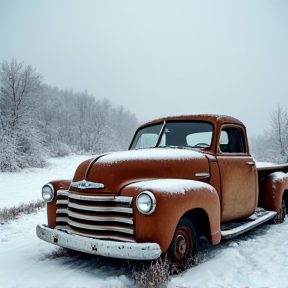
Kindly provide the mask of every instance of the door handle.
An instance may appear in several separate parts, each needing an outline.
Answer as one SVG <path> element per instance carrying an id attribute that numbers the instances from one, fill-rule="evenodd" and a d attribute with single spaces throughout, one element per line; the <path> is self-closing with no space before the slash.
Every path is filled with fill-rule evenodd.
<path id="1" fill-rule="evenodd" d="M 255 165 L 255 162 L 253 161 L 249 162 L 246 162 L 246 164 L 251 166 Z"/>

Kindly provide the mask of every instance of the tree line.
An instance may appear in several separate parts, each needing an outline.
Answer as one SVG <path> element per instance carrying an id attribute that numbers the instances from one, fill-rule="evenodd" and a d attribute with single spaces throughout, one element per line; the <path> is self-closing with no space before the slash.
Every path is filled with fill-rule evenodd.
<path id="1" fill-rule="evenodd" d="M 63 156 L 73 153 L 83 153 L 96 154 L 106 151 L 126 150 L 139 123 L 135 115 L 122 106 L 115 106 L 107 99 L 96 99 L 93 95 L 89 95 L 85 92 L 62 91 L 55 87 L 51 87 L 43 83 L 43 77 L 31 66 L 13 59 L 9 62 L 4 60 L 0 65 L 0 171 L 16 171 L 23 168 L 32 167 L 44 167 L 46 157 Z"/>

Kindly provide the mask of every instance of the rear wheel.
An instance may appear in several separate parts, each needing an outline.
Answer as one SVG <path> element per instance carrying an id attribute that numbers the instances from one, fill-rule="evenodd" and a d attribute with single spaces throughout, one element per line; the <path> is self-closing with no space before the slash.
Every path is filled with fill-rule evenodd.
<path id="1" fill-rule="evenodd" d="M 192 223 L 187 218 L 182 218 L 179 222 L 176 228 L 173 239 L 168 250 L 168 257 L 172 264 L 176 266 L 180 266 L 191 256 L 195 256 L 198 248 L 198 238 L 194 227 Z"/>
<path id="2" fill-rule="evenodd" d="M 274 221 L 276 224 L 283 223 L 285 221 L 286 213 L 287 213 L 286 206 L 284 199 L 282 199 L 280 211 L 280 213 L 275 217 Z"/>

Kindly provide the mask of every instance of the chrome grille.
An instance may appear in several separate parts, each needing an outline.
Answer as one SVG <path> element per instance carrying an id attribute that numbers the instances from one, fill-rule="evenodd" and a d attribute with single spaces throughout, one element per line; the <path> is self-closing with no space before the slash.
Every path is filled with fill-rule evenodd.
<path id="1" fill-rule="evenodd" d="M 134 242 L 134 230 L 132 201 L 133 197 L 123 196 L 99 196 L 83 195 L 76 194 L 67 190 L 57 190 L 57 200 L 56 204 L 57 208 L 56 229 L 66 230 L 68 232 L 95 238 L 128 241 Z"/>

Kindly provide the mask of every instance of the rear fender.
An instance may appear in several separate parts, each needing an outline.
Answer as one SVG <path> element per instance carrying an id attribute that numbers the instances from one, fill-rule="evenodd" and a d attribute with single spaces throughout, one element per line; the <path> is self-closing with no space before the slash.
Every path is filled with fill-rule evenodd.
<path id="1" fill-rule="evenodd" d="M 281 207 L 281 202 L 283 197 L 284 191 L 288 189 L 288 174 L 283 172 L 273 172 L 263 179 L 262 179 L 260 183 L 259 198 L 259 206 L 267 210 L 276 211 L 279 215 Z"/>
<path id="2" fill-rule="evenodd" d="M 155 180 L 143 181 L 127 185 L 122 191 L 120 195 L 133 196 L 135 200 L 137 195 L 144 191 L 149 191 L 153 193 L 156 199 L 156 209 L 151 215 L 145 215 L 139 212 L 136 206 L 136 201 L 133 201 L 135 234 L 136 242 L 155 242 L 160 245 L 162 252 L 166 252 L 168 249 L 173 237 L 176 226 L 183 215 L 188 213 L 195 209 L 202 209 L 207 215 L 209 221 L 211 238 L 213 244 L 218 244 L 221 238 L 220 225 L 220 201 L 216 190 L 210 185 L 200 181 L 176 179 L 159 179 Z"/>

